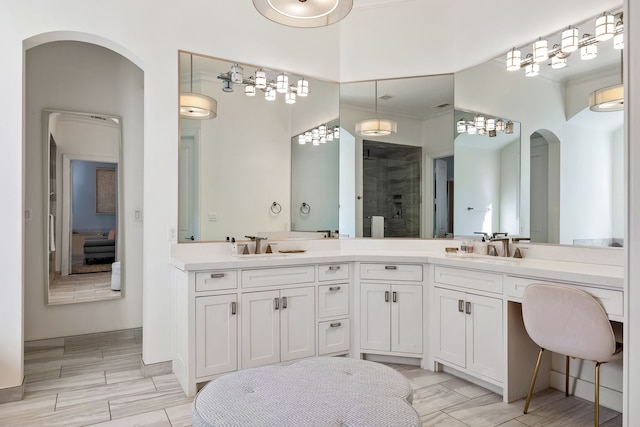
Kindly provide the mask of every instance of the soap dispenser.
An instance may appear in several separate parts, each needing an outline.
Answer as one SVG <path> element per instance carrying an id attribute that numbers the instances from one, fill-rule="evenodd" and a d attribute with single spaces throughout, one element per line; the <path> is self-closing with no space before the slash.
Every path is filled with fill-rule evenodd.
<path id="1" fill-rule="evenodd" d="M 237 246 L 236 241 L 234 237 L 232 237 L 231 240 L 232 247 L 231 248 L 231 254 L 233 255 L 237 255 Z"/>

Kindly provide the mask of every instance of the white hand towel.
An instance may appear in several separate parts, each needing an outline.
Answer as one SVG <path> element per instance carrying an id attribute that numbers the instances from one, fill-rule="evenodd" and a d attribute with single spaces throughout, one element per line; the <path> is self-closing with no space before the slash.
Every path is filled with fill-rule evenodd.
<path id="1" fill-rule="evenodd" d="M 371 223 L 371 237 L 374 238 L 383 238 L 384 236 L 384 217 L 382 216 L 372 216 Z"/>
<path id="2" fill-rule="evenodd" d="M 49 214 L 49 251 L 54 253 L 55 249 L 55 219 L 53 214 Z"/>

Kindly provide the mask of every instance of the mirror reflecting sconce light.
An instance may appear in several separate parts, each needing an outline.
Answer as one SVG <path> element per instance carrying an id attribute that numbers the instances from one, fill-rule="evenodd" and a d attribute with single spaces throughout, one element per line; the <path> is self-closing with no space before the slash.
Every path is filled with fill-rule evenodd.
<path id="1" fill-rule="evenodd" d="M 505 121 L 499 118 L 486 118 L 483 116 L 475 116 L 473 120 L 461 119 L 456 122 L 456 127 L 457 133 L 466 133 L 470 135 L 488 135 L 489 137 L 493 137 L 497 136 L 497 133 L 501 133 L 512 134 L 514 125 L 512 121 Z"/>
<path id="2" fill-rule="evenodd" d="M 324 124 L 314 128 L 306 131 L 298 135 L 297 138 L 299 144 L 304 145 L 308 143 L 312 143 L 312 145 L 316 146 L 339 139 L 340 133 L 339 126 L 330 127 Z"/>
<path id="3" fill-rule="evenodd" d="M 278 73 L 275 80 L 269 80 L 266 72 L 262 69 L 256 70 L 254 74 L 248 77 L 244 77 L 244 68 L 238 64 L 234 64 L 229 72 L 218 75 L 218 79 L 222 80 L 222 90 L 225 92 L 233 92 L 233 85 L 244 85 L 244 95 L 252 97 L 256 95 L 256 90 L 260 90 L 264 92 L 265 100 L 270 101 L 276 100 L 278 92 L 284 94 L 285 103 L 290 104 L 294 104 L 298 96 L 305 97 L 309 95 L 309 81 L 302 77 L 297 81 L 297 85 L 293 84 L 289 85 L 289 76 L 282 72 Z"/>
<path id="4" fill-rule="evenodd" d="M 526 76 L 537 76 L 540 70 L 539 64 L 551 59 L 551 67 L 555 69 L 567 67 L 567 58 L 573 52 L 580 49 L 580 56 L 582 60 L 589 60 L 596 57 L 598 49 L 597 44 L 613 38 L 613 48 L 622 50 L 624 46 L 624 26 L 622 20 L 623 16 L 621 12 L 614 14 L 605 12 L 595 20 L 595 35 L 585 34 L 580 38 L 578 28 L 570 26 L 561 33 L 559 44 L 555 44 L 549 49 L 547 40 L 541 37 L 532 44 L 532 53 L 527 54 L 523 60 L 521 50 L 514 47 L 511 51 L 507 52 L 506 67 L 507 71 L 514 71 L 524 68 Z"/>

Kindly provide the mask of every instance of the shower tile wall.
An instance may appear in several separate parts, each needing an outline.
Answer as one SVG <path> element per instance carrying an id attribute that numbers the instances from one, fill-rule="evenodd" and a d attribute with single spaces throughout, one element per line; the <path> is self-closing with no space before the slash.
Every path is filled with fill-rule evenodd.
<path id="1" fill-rule="evenodd" d="M 366 238 L 371 236 L 371 216 L 385 216 L 385 229 L 384 236 L 389 237 L 420 237 L 420 196 L 421 149 L 417 147 L 399 146 L 401 145 L 375 143 L 375 146 L 369 146 L 365 140 L 365 155 L 363 159 L 363 234 Z"/>

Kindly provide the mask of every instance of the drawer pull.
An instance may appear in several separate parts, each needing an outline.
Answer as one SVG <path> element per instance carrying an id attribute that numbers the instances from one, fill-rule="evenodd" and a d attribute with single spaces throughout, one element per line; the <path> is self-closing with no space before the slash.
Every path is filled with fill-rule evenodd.
<path id="1" fill-rule="evenodd" d="M 338 291 L 342 288 L 339 286 L 331 286 L 333 287 L 329 287 L 329 291 Z"/>
<path id="2" fill-rule="evenodd" d="M 275 310 L 279 310 L 280 306 L 280 299 L 276 297 L 275 299 L 274 297 L 274 308 Z"/>
<path id="3" fill-rule="evenodd" d="M 212 273 L 210 276 L 211 279 L 215 279 L 224 278 L 225 276 L 225 274 L 223 273 Z"/>
<path id="4" fill-rule="evenodd" d="M 398 292 L 394 291 L 392 293 L 392 300 L 395 304 L 397 301 L 397 293 Z"/>
<path id="5" fill-rule="evenodd" d="M 235 302 L 231 302 L 231 315 L 236 315 L 237 313 L 237 303 Z"/>
<path id="6" fill-rule="evenodd" d="M 460 312 L 464 312 L 464 300 L 460 299 L 459 301 L 458 299 L 458 311 Z"/>
<path id="7" fill-rule="evenodd" d="M 466 302 L 466 314 L 471 314 L 471 302 Z"/>
<path id="8" fill-rule="evenodd" d="M 329 270 L 332 271 L 337 271 L 341 269 L 341 267 L 339 266 L 329 266 Z"/>
<path id="9" fill-rule="evenodd" d="M 389 291 L 385 291 L 385 302 L 389 302 Z"/>
<path id="10" fill-rule="evenodd" d="M 342 326 L 341 322 L 333 322 L 335 323 L 331 323 L 330 326 L 332 328 L 334 328 Z"/>
<path id="11" fill-rule="evenodd" d="M 282 309 L 286 309 L 287 307 L 287 297 L 282 297 Z"/>
<path id="12" fill-rule="evenodd" d="M 397 268 L 397 266 L 391 265 L 387 265 L 386 267 L 385 265 L 385 270 L 396 270 Z"/>

